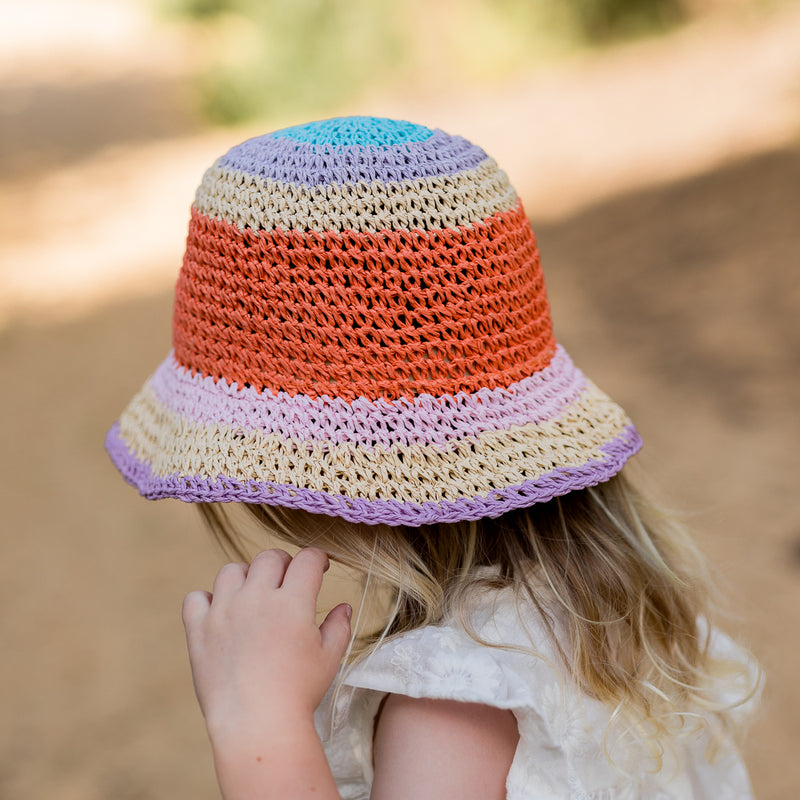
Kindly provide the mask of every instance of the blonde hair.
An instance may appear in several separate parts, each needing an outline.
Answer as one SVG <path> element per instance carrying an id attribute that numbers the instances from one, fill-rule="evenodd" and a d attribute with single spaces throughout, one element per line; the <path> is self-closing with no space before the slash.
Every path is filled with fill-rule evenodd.
<path id="1" fill-rule="evenodd" d="M 355 629 L 349 660 L 360 660 L 384 639 L 455 617 L 473 637 L 484 643 L 472 629 L 468 612 L 470 600 L 484 591 L 512 587 L 518 600 L 536 609 L 575 686 L 613 709 L 612 720 L 625 721 L 624 731 L 649 744 L 659 763 L 664 744 L 692 721 L 711 728 L 710 742 L 735 731 L 735 709 L 754 693 L 758 680 L 748 664 L 714 657 L 711 650 L 711 591 L 706 562 L 677 518 L 658 509 L 621 473 L 607 482 L 492 519 L 414 527 L 358 524 L 303 511 L 260 505 L 247 506 L 246 511 L 272 534 L 298 547 L 314 545 L 364 577 L 365 595 L 388 592 L 388 606 L 378 630 Z M 202 513 L 219 542 L 229 551 L 247 559 L 241 539 L 221 504 L 201 504 Z M 561 637 L 556 636 L 552 602 L 562 607 L 567 629 Z M 720 682 L 728 680 L 739 692 L 721 691 Z"/>

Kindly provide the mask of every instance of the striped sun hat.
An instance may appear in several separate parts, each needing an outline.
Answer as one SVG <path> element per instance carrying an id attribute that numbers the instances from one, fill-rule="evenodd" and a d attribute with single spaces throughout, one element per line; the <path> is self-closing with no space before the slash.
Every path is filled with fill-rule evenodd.
<path id="1" fill-rule="evenodd" d="M 513 187 L 493 159 L 466 139 L 412 123 L 352 116 L 310 123 L 252 139 L 231 149 L 206 172 L 192 206 L 186 253 L 176 287 L 172 350 L 110 430 L 105 444 L 120 473 L 146 497 L 275 504 L 338 516 L 356 522 L 418 525 L 495 516 L 610 479 L 640 446 L 640 438 L 624 411 L 586 379 L 555 339 L 534 235 Z"/>

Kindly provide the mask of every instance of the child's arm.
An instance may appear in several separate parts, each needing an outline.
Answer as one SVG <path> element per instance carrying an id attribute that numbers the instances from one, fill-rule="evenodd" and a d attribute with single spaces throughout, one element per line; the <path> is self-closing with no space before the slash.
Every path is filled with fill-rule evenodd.
<path id="1" fill-rule="evenodd" d="M 316 603 L 328 559 L 322 551 L 309 547 L 292 558 L 280 549 L 261 552 L 250 565 L 229 563 L 219 571 L 212 592 L 191 592 L 184 601 L 183 615 L 195 688 L 209 733 L 217 775 L 224 800 L 253 800 L 260 798 L 339 800 L 338 791 L 313 724 L 313 712 L 334 678 L 350 636 L 349 607 L 343 604 L 333 609 L 320 627 L 315 624 Z"/>
<path id="2" fill-rule="evenodd" d="M 512 712 L 479 704 L 389 695 L 379 715 L 374 738 L 373 754 L 375 769 L 371 800 L 440 800 L 444 798 L 458 798 L 462 800 L 503 800 L 506 796 L 506 780 L 519 738 L 516 720 Z"/>

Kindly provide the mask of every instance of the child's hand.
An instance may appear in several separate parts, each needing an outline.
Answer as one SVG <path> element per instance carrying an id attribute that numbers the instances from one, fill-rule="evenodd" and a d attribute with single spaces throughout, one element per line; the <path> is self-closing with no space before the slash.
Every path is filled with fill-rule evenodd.
<path id="1" fill-rule="evenodd" d="M 308 721 L 334 678 L 350 637 L 350 607 L 343 603 L 332 610 L 319 628 L 316 623 L 316 603 L 329 558 L 320 550 L 308 547 L 292 558 L 282 550 L 270 550 L 259 553 L 249 566 L 237 562 L 222 566 L 215 580 L 212 593 L 197 591 L 189 593 L 183 602 L 183 616 L 195 689 L 212 741 L 229 737 L 283 735 L 295 724 Z"/>

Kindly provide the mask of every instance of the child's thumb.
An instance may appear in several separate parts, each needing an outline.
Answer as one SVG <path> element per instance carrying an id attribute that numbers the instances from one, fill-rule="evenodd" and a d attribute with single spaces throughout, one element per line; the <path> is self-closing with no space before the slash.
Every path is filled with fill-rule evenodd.
<path id="1" fill-rule="evenodd" d="M 327 650 L 339 660 L 342 658 L 350 640 L 351 633 L 350 620 L 353 611 L 349 604 L 343 603 L 331 610 L 320 627 L 323 648 Z"/>

